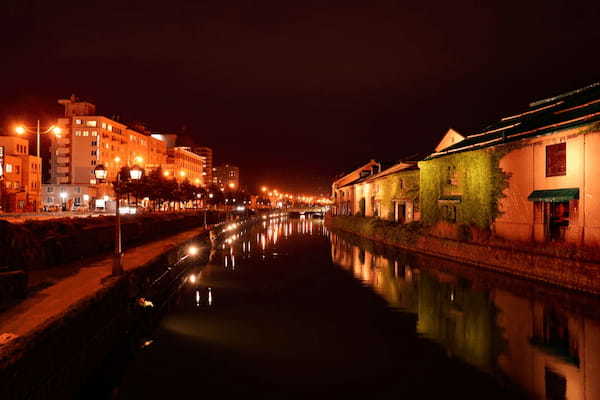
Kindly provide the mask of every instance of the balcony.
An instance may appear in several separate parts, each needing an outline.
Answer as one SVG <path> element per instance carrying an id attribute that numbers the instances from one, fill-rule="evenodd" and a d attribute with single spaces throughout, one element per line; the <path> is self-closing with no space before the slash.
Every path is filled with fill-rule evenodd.
<path id="1" fill-rule="evenodd" d="M 58 157 L 56 161 L 59 164 L 69 164 L 70 161 L 69 158 L 65 157 Z"/>
<path id="2" fill-rule="evenodd" d="M 56 169 L 57 173 L 62 174 L 67 173 L 69 172 L 69 168 L 67 167 L 57 167 Z"/>

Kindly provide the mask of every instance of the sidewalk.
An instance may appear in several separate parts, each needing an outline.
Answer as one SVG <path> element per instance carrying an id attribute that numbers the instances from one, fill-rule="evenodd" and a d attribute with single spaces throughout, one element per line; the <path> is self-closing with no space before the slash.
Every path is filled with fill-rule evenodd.
<path id="1" fill-rule="evenodd" d="M 77 271 L 59 279 L 56 283 L 32 294 L 22 302 L 0 314 L 0 346 L 17 337 L 24 336 L 34 331 L 48 321 L 59 316 L 64 313 L 77 303 L 91 296 L 114 281 L 114 279 L 107 279 L 111 274 L 113 258 L 109 256 L 101 259 L 93 259 L 80 263 L 81 267 Z M 124 258 L 124 271 L 130 271 L 145 265 L 155 258 L 205 232 L 205 228 L 197 228 L 153 242 L 127 249 Z M 67 266 L 65 268 L 71 272 L 78 266 Z M 43 280 L 38 276 L 33 280 L 39 283 Z M 47 270 L 51 276 L 53 271 Z"/>

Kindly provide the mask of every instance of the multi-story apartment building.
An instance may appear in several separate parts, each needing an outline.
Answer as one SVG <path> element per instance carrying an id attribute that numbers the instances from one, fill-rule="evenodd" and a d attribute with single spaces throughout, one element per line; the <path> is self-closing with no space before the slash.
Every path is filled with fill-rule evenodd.
<path id="1" fill-rule="evenodd" d="M 226 164 L 218 167 L 213 168 L 213 184 L 217 185 L 223 190 L 235 190 L 239 189 L 239 167 L 227 164 Z"/>
<path id="2" fill-rule="evenodd" d="M 118 171 L 125 166 L 137 165 L 148 171 L 166 163 L 167 153 L 167 147 L 165 142 L 151 136 L 142 128 L 129 126 L 112 118 L 96 114 L 95 104 L 79 100 L 73 96 L 69 99 L 59 100 L 60 104 L 65 106 L 65 116 L 58 119 L 57 125 L 61 127 L 63 133 L 60 138 L 54 138 L 51 147 L 51 189 L 46 188 L 44 199 L 46 204 L 49 196 L 45 195 L 51 193 L 67 193 L 71 191 L 64 185 L 75 185 L 79 187 L 96 184 L 95 177 L 93 171 L 96 166 L 102 164 L 108 169 L 108 181 L 114 180 Z M 103 195 L 111 194 L 107 187 L 101 191 Z M 84 189 L 85 194 L 91 195 L 95 192 Z"/>
<path id="3" fill-rule="evenodd" d="M 41 158 L 35 156 L 29 155 L 29 144 L 27 140 L 22 138 L 16 137 L 4 136 L 0 138 L 0 179 L 0 203 L 3 212 L 37 212 L 41 207 L 40 197 L 41 187 Z"/>
<path id="4" fill-rule="evenodd" d="M 208 147 L 193 147 L 192 150 L 195 153 L 205 158 L 205 161 L 203 167 L 203 175 L 205 184 L 213 183 L 213 150 Z"/>
<path id="5" fill-rule="evenodd" d="M 168 149 L 167 163 L 163 167 L 163 172 L 166 177 L 175 177 L 178 181 L 182 181 L 186 179 L 191 183 L 195 185 L 204 186 L 205 182 L 203 174 L 204 171 L 203 166 L 205 163 L 205 158 L 191 151 L 190 147 L 174 147 Z"/>

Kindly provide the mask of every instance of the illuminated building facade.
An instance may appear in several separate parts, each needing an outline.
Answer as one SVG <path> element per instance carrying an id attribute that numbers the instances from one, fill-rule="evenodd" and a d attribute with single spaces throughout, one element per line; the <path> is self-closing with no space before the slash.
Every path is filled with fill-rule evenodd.
<path id="1" fill-rule="evenodd" d="M 193 147 L 192 150 L 195 153 L 203 157 L 205 161 L 203 167 L 203 175 L 205 184 L 213 183 L 213 150 L 208 147 Z"/>
<path id="2" fill-rule="evenodd" d="M 498 236 L 511 240 L 540 242 L 547 241 L 591 245 L 597 245 L 600 240 L 600 182 L 597 178 L 600 174 L 600 82 L 587 87 L 531 103 L 523 112 L 503 118 L 482 131 L 473 133 L 462 140 L 432 154 L 421 162 L 421 198 L 430 198 L 435 189 L 435 200 L 423 202 L 423 216 L 439 214 L 448 222 L 459 224 L 472 224 L 483 215 L 486 221 L 477 221 L 477 225 L 486 225 Z M 435 176 L 441 177 L 438 185 L 423 187 L 423 177 L 427 183 Z M 505 181 L 500 196 L 494 194 L 500 181 Z M 498 205 L 498 214 L 493 215 L 495 201 Z"/>
<path id="3" fill-rule="evenodd" d="M 213 168 L 213 184 L 224 190 L 238 190 L 240 181 L 239 176 L 239 167 L 227 164 L 226 164 L 218 167 Z"/>
<path id="4" fill-rule="evenodd" d="M 198 186 L 204 186 L 205 182 L 203 174 L 203 167 L 205 160 L 203 157 L 191 151 L 190 147 L 174 147 L 168 149 L 167 163 L 162 167 L 164 175 L 168 177 L 174 177 L 180 182 L 186 179 L 192 184 Z"/>
<path id="5" fill-rule="evenodd" d="M 41 208 L 40 194 L 41 192 L 41 158 L 35 156 L 29 155 L 29 145 L 28 140 L 18 137 L 4 136 L 0 136 L 0 168 L 2 179 L 0 182 L 0 200 L 3 212 L 38 212 Z"/>

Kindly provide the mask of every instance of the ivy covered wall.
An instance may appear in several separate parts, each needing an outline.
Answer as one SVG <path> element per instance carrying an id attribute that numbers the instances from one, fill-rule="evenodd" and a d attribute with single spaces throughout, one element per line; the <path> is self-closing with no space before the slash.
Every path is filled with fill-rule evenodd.
<path id="1" fill-rule="evenodd" d="M 377 179 L 373 182 L 379 185 L 378 191 L 375 198 L 380 201 L 381 207 L 381 217 L 385 219 L 394 219 L 394 210 L 392 200 L 396 199 L 411 200 L 417 202 L 419 197 L 419 170 L 409 170 L 407 171 L 400 171 Z"/>
<path id="2" fill-rule="evenodd" d="M 500 215 L 499 202 L 508 183 L 508 176 L 499 166 L 499 162 L 508 150 L 488 149 L 464 152 L 419 162 L 420 172 L 420 192 L 422 221 L 429 225 L 433 225 L 439 221 L 445 220 L 451 223 L 473 225 L 484 229 L 490 227 L 492 222 Z"/>

